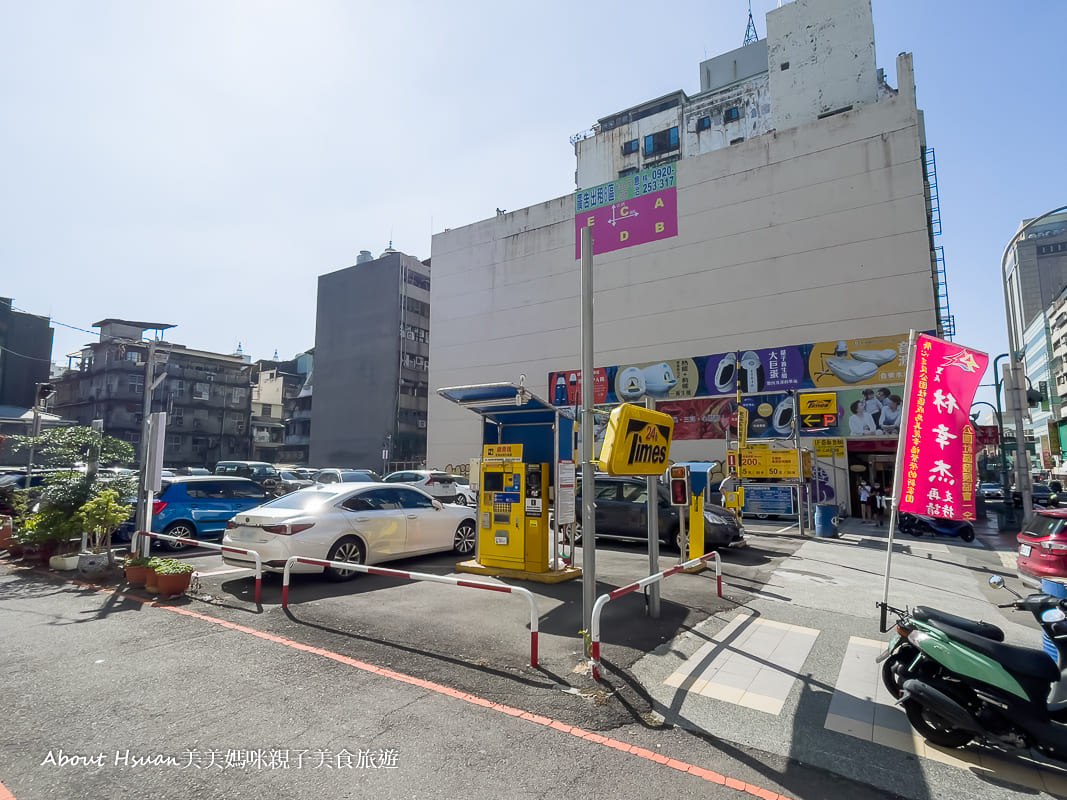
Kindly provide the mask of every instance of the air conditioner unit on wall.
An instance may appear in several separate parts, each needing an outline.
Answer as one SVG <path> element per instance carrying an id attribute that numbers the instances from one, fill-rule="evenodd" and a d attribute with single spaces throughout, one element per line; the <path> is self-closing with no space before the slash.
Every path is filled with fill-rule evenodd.
<path id="1" fill-rule="evenodd" d="M 426 428 L 427 424 L 426 420 L 419 419 L 417 424 L 419 428 Z"/>

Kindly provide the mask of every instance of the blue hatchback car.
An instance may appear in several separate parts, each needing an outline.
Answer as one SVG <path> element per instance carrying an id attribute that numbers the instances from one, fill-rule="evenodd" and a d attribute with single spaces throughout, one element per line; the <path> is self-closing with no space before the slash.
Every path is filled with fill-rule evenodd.
<path id="1" fill-rule="evenodd" d="M 225 531 L 227 521 L 239 512 L 261 505 L 271 499 L 263 488 L 248 478 L 220 476 L 176 476 L 163 479 L 161 491 L 154 499 L 151 531 L 172 536 L 199 539 L 221 538 Z M 163 541 L 161 545 L 165 548 L 176 551 L 186 548 L 185 544 Z M 123 527 L 118 533 L 121 537 L 126 532 Z"/>

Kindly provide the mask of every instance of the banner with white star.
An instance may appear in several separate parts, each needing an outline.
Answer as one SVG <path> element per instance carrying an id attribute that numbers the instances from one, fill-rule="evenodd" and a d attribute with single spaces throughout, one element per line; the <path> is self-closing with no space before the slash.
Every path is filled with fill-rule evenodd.
<path id="1" fill-rule="evenodd" d="M 968 416 L 975 392 L 988 363 L 988 355 L 927 334 L 918 334 L 907 378 L 907 415 L 900 432 L 905 439 L 898 469 L 898 510 L 924 515 L 959 520 L 975 520 L 974 494 L 975 490 L 975 433 Z"/>

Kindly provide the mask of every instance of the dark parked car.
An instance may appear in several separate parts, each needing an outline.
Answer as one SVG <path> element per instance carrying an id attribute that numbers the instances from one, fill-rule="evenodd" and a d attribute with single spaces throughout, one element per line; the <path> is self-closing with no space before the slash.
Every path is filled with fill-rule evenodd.
<path id="1" fill-rule="evenodd" d="M 596 537 L 637 541 L 647 541 L 648 507 L 647 481 L 644 477 L 597 475 L 595 479 Z M 741 545 L 744 541 L 744 528 L 735 516 L 719 506 L 707 503 L 704 514 L 705 550 Z M 656 482 L 658 495 L 655 502 L 658 509 L 659 537 L 664 544 L 678 548 L 680 543 L 680 508 L 671 505 L 667 488 L 662 482 Z M 576 504 L 581 500 L 581 482 L 576 486 Z M 578 539 L 580 534 L 580 520 L 577 524 Z M 688 523 L 688 509 L 684 510 Z"/>
<path id="2" fill-rule="evenodd" d="M 1040 482 L 1034 482 L 1032 486 L 1032 497 L 1034 505 L 1048 506 L 1057 504 L 1057 496 L 1047 484 Z M 1017 508 L 1022 508 L 1022 494 L 1013 485 L 1012 490 L 1013 505 Z"/>
<path id="3" fill-rule="evenodd" d="M 226 523 L 237 513 L 265 503 L 272 495 L 248 478 L 217 476 L 179 476 L 164 479 L 160 493 L 156 496 L 153 504 L 151 531 L 172 536 L 199 539 L 219 538 L 225 533 Z M 132 519 L 121 525 L 114 538 L 127 542 L 134 528 Z M 162 542 L 161 546 L 171 550 L 181 550 L 187 546 L 179 543 Z"/>
<path id="4" fill-rule="evenodd" d="M 241 477 L 251 480 L 268 492 L 276 493 L 281 491 L 281 481 L 279 471 L 271 464 L 265 462 L 247 461 L 220 461 L 215 465 L 214 474 Z"/>

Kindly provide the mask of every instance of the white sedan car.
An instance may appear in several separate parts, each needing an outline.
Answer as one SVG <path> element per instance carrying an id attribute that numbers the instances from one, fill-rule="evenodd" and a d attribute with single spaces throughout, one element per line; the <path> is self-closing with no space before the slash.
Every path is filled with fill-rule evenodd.
<path id="1" fill-rule="evenodd" d="M 371 565 L 399 558 L 452 550 L 464 557 L 474 554 L 476 540 L 474 511 L 461 506 L 444 505 L 420 489 L 407 485 L 375 483 L 340 483 L 316 486 L 291 493 L 236 515 L 228 522 L 223 544 L 256 551 L 260 556 L 265 571 L 282 572 L 288 557 L 298 556 Z M 350 580 L 358 571 L 297 563 L 292 572 L 324 572 L 331 580 Z M 223 551 L 223 561 L 230 566 L 254 567 L 254 559 L 246 554 Z"/>

